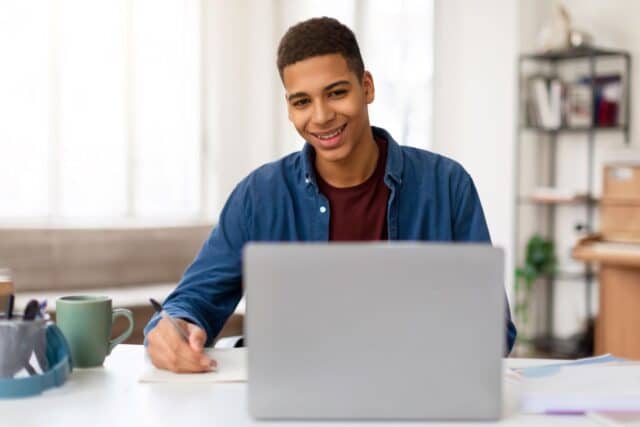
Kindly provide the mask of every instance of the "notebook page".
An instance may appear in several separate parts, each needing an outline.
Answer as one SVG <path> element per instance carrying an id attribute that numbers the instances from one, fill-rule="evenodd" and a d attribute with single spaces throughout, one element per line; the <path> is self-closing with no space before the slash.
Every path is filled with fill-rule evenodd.
<path id="1" fill-rule="evenodd" d="M 217 349 L 206 349 L 205 352 L 218 363 L 216 372 L 179 374 L 168 371 L 155 368 L 150 362 L 148 366 L 139 379 L 140 383 L 212 383 L 235 382 L 247 382 L 247 348 L 241 348 Z"/>

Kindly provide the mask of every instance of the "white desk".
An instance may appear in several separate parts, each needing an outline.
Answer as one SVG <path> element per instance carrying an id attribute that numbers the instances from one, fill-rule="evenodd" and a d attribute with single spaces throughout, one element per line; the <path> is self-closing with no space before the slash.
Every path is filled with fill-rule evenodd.
<path id="1" fill-rule="evenodd" d="M 39 396 L 15 400 L 0 400 L 0 425 L 29 427 L 144 426 L 152 427 L 173 426 L 185 427 L 208 426 L 240 427 L 245 426 L 277 426 L 296 427 L 300 426 L 325 427 L 352 426 L 363 427 L 424 425 L 424 423 L 401 422 L 397 423 L 367 422 L 350 423 L 346 422 L 262 422 L 251 419 L 247 413 L 246 384 L 141 384 L 137 381 L 146 364 L 143 347 L 134 345 L 119 345 L 107 359 L 103 368 L 85 369 L 75 369 L 69 381 L 62 387 L 47 391 Z M 505 383 L 505 417 L 495 425 L 514 426 L 598 426 L 596 422 L 581 416 L 548 416 L 522 415 L 517 413 L 517 384 Z M 508 359 L 509 367 L 530 366 L 553 362 L 529 359 Z M 434 423 L 428 425 L 439 425 L 450 427 L 461 425 L 493 425 L 489 423 Z"/>

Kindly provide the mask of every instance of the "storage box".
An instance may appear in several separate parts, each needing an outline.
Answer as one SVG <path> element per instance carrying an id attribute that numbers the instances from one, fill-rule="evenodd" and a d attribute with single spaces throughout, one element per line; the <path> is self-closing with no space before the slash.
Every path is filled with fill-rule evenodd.
<path id="1" fill-rule="evenodd" d="M 602 197 L 609 199 L 633 199 L 640 200 L 640 164 L 618 163 L 620 164 L 613 164 L 605 165 L 603 174 L 604 180 Z"/>
<path id="2" fill-rule="evenodd" d="M 636 200 L 613 199 L 603 198 L 601 202 L 600 210 L 601 214 L 601 232 L 607 241 L 640 242 L 640 198 Z"/>
<path id="3" fill-rule="evenodd" d="M 600 230 L 605 239 L 611 241 L 619 241 L 640 242 L 640 164 L 620 163 L 605 165 L 603 176 L 603 191 L 600 209 L 601 217 L 601 223 Z"/>

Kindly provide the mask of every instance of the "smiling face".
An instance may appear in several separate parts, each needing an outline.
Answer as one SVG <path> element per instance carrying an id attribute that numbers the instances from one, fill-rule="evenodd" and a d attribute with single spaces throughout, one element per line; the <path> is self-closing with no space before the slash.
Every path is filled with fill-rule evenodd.
<path id="1" fill-rule="evenodd" d="M 320 170 L 323 164 L 331 163 L 335 166 L 348 168 L 359 164 L 369 156 L 370 150 L 375 150 L 370 128 L 367 105 L 374 100 L 374 85 L 370 73 L 365 72 L 361 81 L 355 73 L 349 69 L 347 62 L 341 54 L 328 54 L 308 58 L 285 67 L 282 74 L 285 87 L 289 118 L 300 135 L 314 147 L 316 154 L 316 163 Z"/>

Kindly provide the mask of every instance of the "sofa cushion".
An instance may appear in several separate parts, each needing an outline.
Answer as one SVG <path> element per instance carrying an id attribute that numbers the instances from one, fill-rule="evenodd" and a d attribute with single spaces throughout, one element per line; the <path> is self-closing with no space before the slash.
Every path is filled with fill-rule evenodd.
<path id="1" fill-rule="evenodd" d="M 0 229 L 0 267 L 11 267 L 16 292 L 43 291 L 102 288 L 161 283 L 178 283 L 185 269 L 196 255 L 211 229 L 211 225 L 150 228 L 104 229 Z"/>
<path id="2" fill-rule="evenodd" d="M 47 312 L 55 312 L 55 302 L 58 297 L 69 295 L 98 295 L 111 297 L 113 308 L 119 307 L 132 308 L 146 306 L 150 306 L 149 298 L 153 298 L 159 301 L 163 301 L 175 287 L 176 283 L 166 283 L 162 284 L 158 284 L 118 287 L 109 287 L 98 289 L 89 288 L 85 289 L 42 291 L 29 291 L 16 293 L 15 310 L 21 312 L 31 298 L 40 301 L 47 300 Z M 234 314 L 244 314 L 246 307 L 244 297 L 235 309 Z"/>

